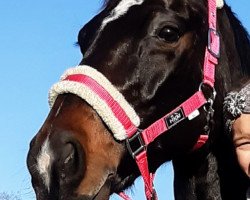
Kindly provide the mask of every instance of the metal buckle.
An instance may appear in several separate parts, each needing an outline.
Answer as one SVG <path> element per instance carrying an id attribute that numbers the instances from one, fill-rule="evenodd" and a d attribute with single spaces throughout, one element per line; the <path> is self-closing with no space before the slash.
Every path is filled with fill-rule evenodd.
<path id="1" fill-rule="evenodd" d="M 131 137 L 126 139 L 126 145 L 129 152 L 134 159 L 139 153 L 140 153 L 145 150 L 146 152 L 146 146 L 144 141 L 141 135 L 142 131 L 143 130 L 138 129 L 136 133 Z"/>
<path id="2" fill-rule="evenodd" d="M 220 56 L 220 37 L 217 31 L 211 28 L 209 28 L 208 33 L 208 50 L 214 57 L 219 58 Z M 216 38 L 214 39 L 217 40 L 219 46 L 218 49 L 213 48 L 213 45 L 212 45 L 214 42 L 212 38 Z M 211 36 L 213 35 L 214 37 Z"/>
<path id="3" fill-rule="evenodd" d="M 215 88 L 203 82 L 202 82 L 199 87 L 200 88 L 198 89 L 203 92 L 203 94 L 205 93 L 202 90 L 202 86 L 205 85 L 207 85 L 211 90 L 211 94 L 209 98 L 208 96 L 207 102 L 203 107 L 203 108 L 206 113 L 206 120 L 207 124 L 205 125 L 204 130 L 206 135 L 209 135 L 212 128 L 213 128 L 214 122 L 213 118 L 214 114 L 214 112 L 213 105 L 217 94 Z"/>

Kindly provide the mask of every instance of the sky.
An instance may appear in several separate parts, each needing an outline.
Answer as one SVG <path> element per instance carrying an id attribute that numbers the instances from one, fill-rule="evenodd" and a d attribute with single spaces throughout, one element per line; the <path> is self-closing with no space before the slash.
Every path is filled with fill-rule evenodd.
<path id="1" fill-rule="evenodd" d="M 101 0 L 45 0 L 41 1 L 25 0 L 13 0 L 4 1 L 0 1 L 0 68 L 1 72 L 0 85 L 0 90 L 1 94 L 0 99 L 0 192 L 14 193 L 23 200 L 29 200 L 36 199 L 30 181 L 30 177 L 26 165 L 26 157 L 28 150 L 30 141 L 42 125 L 49 111 L 49 108 L 47 100 L 49 88 L 57 81 L 64 70 L 70 67 L 75 66 L 80 62 L 81 58 L 80 50 L 75 44 L 77 40 L 78 32 L 82 26 L 96 14 L 98 13 L 101 5 Z M 174 200 L 173 195 L 172 186 L 173 176 L 171 164 L 169 163 L 161 167 L 156 177 L 155 185 L 159 195 L 159 200 Z M 229 0 L 227 1 L 249 32 L 250 32 L 250 0 Z M 135 185 L 129 193 L 134 200 L 144 200 L 143 187 L 141 180 L 137 180 Z M 120 199 L 113 195 L 112 200 Z"/>

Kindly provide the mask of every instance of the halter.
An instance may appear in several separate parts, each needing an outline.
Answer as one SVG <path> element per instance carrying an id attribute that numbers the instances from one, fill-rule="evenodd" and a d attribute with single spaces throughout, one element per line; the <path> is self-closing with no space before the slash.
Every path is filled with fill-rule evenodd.
<path id="1" fill-rule="evenodd" d="M 185 119 L 193 120 L 195 118 L 199 115 L 199 110 L 202 106 L 207 109 L 207 113 L 208 123 L 211 119 L 213 112 L 213 108 L 212 108 L 216 95 L 214 87 L 215 79 L 215 67 L 218 63 L 218 59 L 220 55 L 220 40 L 216 26 L 217 13 L 216 0 L 208 0 L 208 22 L 209 26 L 208 35 L 208 43 L 206 49 L 203 70 L 203 80 L 197 92 L 196 92 L 188 99 L 172 111 L 161 118 L 145 129 L 139 129 L 140 122 L 139 118 L 134 110 L 125 99 L 121 93 L 112 85 L 108 79 L 94 68 L 87 66 L 80 66 L 67 70 L 61 78 L 61 81 L 55 84 L 51 89 L 49 95 L 49 104 L 52 107 L 58 95 L 65 93 L 72 93 L 80 97 L 89 103 L 93 107 L 113 133 L 115 138 L 121 141 L 126 141 L 126 145 L 129 152 L 136 162 L 144 181 L 145 188 L 145 192 L 147 200 L 157 199 L 153 184 L 154 174 L 149 172 L 147 154 L 147 146 L 155 140 L 159 136 L 178 124 Z M 197 149 L 204 145 L 208 139 L 209 127 L 209 122 L 208 124 L 206 134 L 200 136 L 196 144 L 193 149 Z M 200 88 L 204 85 L 209 86 L 212 90 L 212 95 L 207 99 Z M 121 197 L 126 200 L 129 200 L 129 197 L 123 193 L 119 193 Z"/>

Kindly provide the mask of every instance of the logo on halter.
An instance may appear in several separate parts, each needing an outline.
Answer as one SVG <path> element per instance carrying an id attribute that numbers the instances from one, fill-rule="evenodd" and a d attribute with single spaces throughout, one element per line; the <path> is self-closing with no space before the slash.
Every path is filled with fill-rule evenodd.
<path id="1" fill-rule="evenodd" d="M 165 118 L 165 122 L 168 128 L 170 128 L 176 125 L 181 121 L 184 119 L 185 119 L 184 113 L 182 108 L 179 109 Z"/>

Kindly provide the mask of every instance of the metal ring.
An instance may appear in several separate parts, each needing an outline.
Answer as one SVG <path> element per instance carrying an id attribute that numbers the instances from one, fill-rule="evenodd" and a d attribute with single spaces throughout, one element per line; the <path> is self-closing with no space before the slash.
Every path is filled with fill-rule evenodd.
<path id="1" fill-rule="evenodd" d="M 212 97 L 208 98 L 207 101 L 210 99 L 214 101 L 216 97 L 217 93 L 214 87 L 212 87 L 208 84 L 204 82 L 201 82 L 199 86 L 199 91 L 202 91 L 202 86 L 205 85 L 209 86 L 212 91 Z"/>

